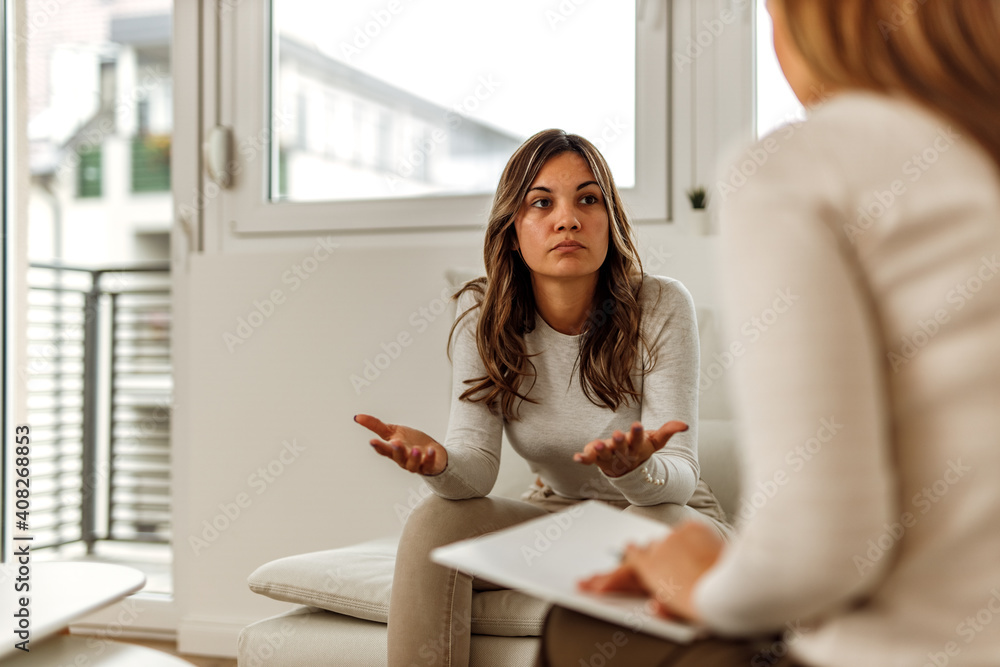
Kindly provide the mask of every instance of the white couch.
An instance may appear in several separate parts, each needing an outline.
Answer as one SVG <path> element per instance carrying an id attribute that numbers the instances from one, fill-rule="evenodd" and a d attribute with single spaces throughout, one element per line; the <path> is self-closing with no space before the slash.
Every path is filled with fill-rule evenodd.
<path id="1" fill-rule="evenodd" d="M 238 640 L 238 658 L 240 667 L 315 667 L 323 665 L 376 666 L 386 665 L 386 622 L 397 539 L 387 538 L 349 547 L 283 558 L 261 566 L 248 578 L 252 591 L 280 600 L 302 605 L 289 612 L 246 626 Z M 710 485 L 731 518 L 737 509 L 739 473 L 722 375 L 725 369 L 715 360 L 719 350 L 713 311 L 699 308 L 698 315 L 701 344 L 703 386 L 700 399 L 699 449 L 702 477 Z M 511 667 L 534 664 L 539 632 L 548 605 L 521 593 L 507 590 L 473 592 L 471 664 L 477 667 Z M 498 480 L 493 493 L 516 497 L 532 480 L 520 470 Z M 423 663 L 422 656 L 414 656 L 415 665 Z M 514 456 L 505 442 L 505 456 Z"/>

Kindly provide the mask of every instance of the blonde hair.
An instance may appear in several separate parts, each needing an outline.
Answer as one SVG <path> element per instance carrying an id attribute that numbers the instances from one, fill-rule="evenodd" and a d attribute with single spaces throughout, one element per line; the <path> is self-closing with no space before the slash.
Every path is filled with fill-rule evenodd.
<path id="1" fill-rule="evenodd" d="M 773 0 L 783 14 L 790 36 L 812 70 L 821 80 L 835 87 L 862 88 L 884 93 L 903 94 L 956 123 L 981 144 L 1000 169 L 1000 3 L 995 0 Z"/>
<path id="2" fill-rule="evenodd" d="M 639 356 L 641 338 L 638 293 L 643 273 L 631 225 L 607 163 L 595 146 L 584 138 L 555 128 L 537 133 L 516 150 L 503 171 L 488 220 L 484 248 L 486 276 L 466 284 L 454 298 L 468 290 L 477 293 L 477 304 L 458 317 L 451 333 L 462 319 L 478 307 L 477 348 L 486 370 L 486 376 L 464 380 L 469 386 L 460 399 L 486 403 L 492 410 L 501 412 L 506 419 L 516 419 L 516 405 L 527 397 L 531 387 L 523 388 L 524 381 L 534 379 L 535 371 L 526 349 L 524 335 L 535 328 L 535 304 L 530 271 L 515 248 L 515 218 L 534 179 L 548 160 L 567 151 L 584 157 L 602 191 L 609 220 L 609 244 L 607 256 L 601 267 L 590 315 L 581 336 L 579 366 L 582 388 L 590 401 L 613 409 L 639 395 L 630 377 Z"/>

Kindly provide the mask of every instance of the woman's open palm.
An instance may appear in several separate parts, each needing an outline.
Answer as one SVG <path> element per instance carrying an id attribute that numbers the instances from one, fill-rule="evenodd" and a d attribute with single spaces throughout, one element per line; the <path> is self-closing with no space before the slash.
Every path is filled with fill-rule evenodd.
<path id="1" fill-rule="evenodd" d="M 444 447 L 424 432 L 403 425 L 387 424 L 370 415 L 359 414 L 354 417 L 355 421 L 380 437 L 368 441 L 376 452 L 395 461 L 399 466 L 409 471 L 425 475 L 434 475 L 443 471 L 447 465 L 447 452 Z"/>
<path id="2" fill-rule="evenodd" d="M 634 421 L 628 434 L 615 430 L 611 438 L 595 440 L 587 444 L 582 452 L 574 454 L 574 461 L 588 465 L 596 465 L 606 474 L 611 477 L 618 477 L 633 470 L 650 458 L 652 454 L 662 448 L 673 435 L 688 429 L 686 424 L 676 420 L 665 423 L 656 431 L 645 431 L 641 423 Z"/>

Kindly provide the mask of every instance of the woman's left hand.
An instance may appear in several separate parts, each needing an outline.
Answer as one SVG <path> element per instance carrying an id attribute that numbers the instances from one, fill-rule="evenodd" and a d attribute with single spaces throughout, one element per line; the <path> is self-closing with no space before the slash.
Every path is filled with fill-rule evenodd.
<path id="1" fill-rule="evenodd" d="M 589 465 L 597 465 L 608 477 L 619 477 L 633 470 L 643 463 L 656 451 L 662 448 L 673 435 L 687 430 L 689 426 L 679 421 L 669 421 L 654 432 L 645 432 L 640 422 L 634 422 L 628 434 L 616 430 L 611 438 L 594 440 L 586 445 L 583 451 L 574 455 L 574 461 Z"/>
<path id="2" fill-rule="evenodd" d="M 681 618 L 693 621 L 700 621 L 692 599 L 693 591 L 698 581 L 716 562 L 723 549 L 723 541 L 712 527 L 698 521 L 689 521 L 676 527 L 665 539 L 644 547 L 628 546 L 622 563 L 617 569 L 605 574 L 595 575 L 578 583 L 581 589 L 598 593 L 624 592 L 628 593 L 643 592 L 649 596 L 657 614 L 670 618 Z"/>

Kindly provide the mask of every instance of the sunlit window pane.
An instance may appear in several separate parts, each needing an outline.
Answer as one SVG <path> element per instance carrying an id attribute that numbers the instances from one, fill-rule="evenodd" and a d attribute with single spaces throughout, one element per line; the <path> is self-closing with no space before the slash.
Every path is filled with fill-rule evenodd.
<path id="1" fill-rule="evenodd" d="M 51 2 L 47 0 L 25 0 L 26 74 L 30 187 L 28 250 L 30 260 L 92 266 L 168 260 L 172 211 L 170 169 L 173 99 L 171 68 L 172 0 L 102 0 L 98 2 Z"/>
<path id="2" fill-rule="evenodd" d="M 10 328 L 26 363 L 10 369 L 6 382 L 24 382 L 23 407 L 32 432 L 31 525 L 32 559 L 68 561 L 78 559 L 126 562 L 145 571 L 147 593 L 171 593 L 171 413 L 173 384 L 171 359 L 170 232 L 173 221 L 170 163 L 173 99 L 171 58 L 173 0 L 26 0 L 8 4 L 24 10 L 23 44 L 26 98 L 8 103 L 25 105 L 29 162 L 15 166 L 27 170 L 27 268 L 12 279 L 22 289 L 24 309 L 14 309 Z"/>
<path id="3" fill-rule="evenodd" d="M 544 128 L 558 127 L 590 138 L 605 153 L 620 187 L 631 187 L 635 181 L 635 6 L 618 0 L 592 0 L 584 4 L 512 0 L 502 3 L 481 3 L 464 0 L 373 0 L 321 3 L 302 0 L 273 2 L 272 132 L 279 139 L 272 154 L 270 198 L 298 201 L 364 199 L 492 192 L 508 156 L 527 137 Z"/>
<path id="4" fill-rule="evenodd" d="M 771 19 L 764 7 L 764 3 L 760 1 L 757 11 L 756 42 L 756 130 L 758 138 L 764 136 L 776 128 L 786 124 L 804 119 L 805 112 L 784 77 L 774 51 Z"/>

